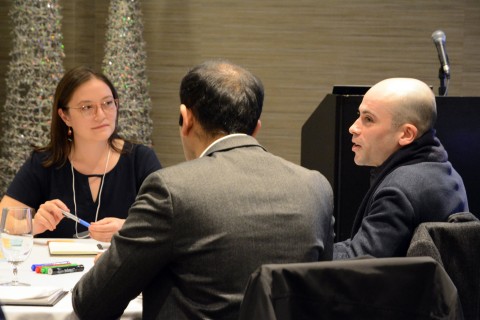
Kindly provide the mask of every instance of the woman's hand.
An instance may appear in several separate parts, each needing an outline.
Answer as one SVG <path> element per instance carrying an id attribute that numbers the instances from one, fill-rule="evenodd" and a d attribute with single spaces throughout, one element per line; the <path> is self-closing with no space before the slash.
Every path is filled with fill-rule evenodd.
<path id="1" fill-rule="evenodd" d="M 90 236 L 94 239 L 98 241 L 105 242 L 110 242 L 113 234 L 120 230 L 124 223 L 125 219 L 114 218 L 112 217 L 108 217 L 91 224 L 89 228 Z"/>
<path id="2" fill-rule="evenodd" d="M 58 224 L 64 217 L 61 211 L 62 210 L 69 212 L 71 211 L 68 208 L 62 201 L 58 199 L 54 199 L 46 202 L 40 206 L 36 213 L 34 217 L 33 224 L 33 231 L 34 235 L 42 233 L 47 230 L 51 231 L 55 230 Z"/>

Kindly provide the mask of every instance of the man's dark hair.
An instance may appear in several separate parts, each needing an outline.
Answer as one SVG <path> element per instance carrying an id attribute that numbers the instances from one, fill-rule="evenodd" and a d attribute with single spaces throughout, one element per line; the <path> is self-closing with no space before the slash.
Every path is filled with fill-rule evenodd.
<path id="1" fill-rule="evenodd" d="M 190 109 L 207 134 L 215 135 L 221 133 L 225 134 L 240 133 L 251 135 L 255 129 L 262 110 L 264 95 L 264 89 L 260 80 L 250 72 L 239 66 L 224 60 L 210 60 L 199 65 L 190 70 L 182 80 L 180 88 L 180 102 Z M 182 123 L 182 118 L 180 118 L 180 126 Z"/>

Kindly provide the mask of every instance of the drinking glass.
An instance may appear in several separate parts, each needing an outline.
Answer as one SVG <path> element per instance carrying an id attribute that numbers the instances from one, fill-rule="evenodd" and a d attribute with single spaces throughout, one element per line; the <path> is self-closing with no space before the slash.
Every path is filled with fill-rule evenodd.
<path id="1" fill-rule="evenodd" d="M 8 207 L 3 208 L 0 223 L 0 239 L 1 247 L 5 259 L 13 265 L 13 279 L 11 282 L 1 283 L 0 285 L 21 286 L 29 286 L 29 284 L 18 282 L 17 271 L 18 265 L 25 261 L 30 254 L 33 246 L 33 236 L 32 213 L 32 208 Z"/>

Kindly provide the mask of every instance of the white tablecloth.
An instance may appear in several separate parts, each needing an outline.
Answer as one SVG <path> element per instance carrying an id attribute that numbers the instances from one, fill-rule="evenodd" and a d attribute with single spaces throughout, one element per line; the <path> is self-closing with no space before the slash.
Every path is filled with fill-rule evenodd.
<path id="1" fill-rule="evenodd" d="M 65 296 L 53 307 L 17 306 L 1 306 L 6 316 L 7 320 L 19 320 L 32 319 L 39 320 L 76 319 L 73 310 L 70 291 L 86 271 L 90 269 L 93 265 L 94 255 L 56 256 L 51 256 L 48 250 L 47 239 L 34 239 L 34 247 L 28 259 L 18 267 L 18 277 L 21 282 L 26 282 L 34 286 L 49 286 L 62 287 L 70 292 Z M 31 269 L 32 264 L 36 264 L 66 261 L 73 263 L 83 264 L 85 267 L 85 271 L 66 274 L 53 275 L 39 274 L 35 273 Z M 140 297 L 131 301 L 124 314 L 121 319 L 140 319 L 142 312 L 142 302 Z M 13 278 L 12 265 L 7 262 L 4 259 L 0 261 L 0 283 L 7 282 Z M 79 239 L 74 241 L 89 242 L 97 242 L 90 239 Z"/>

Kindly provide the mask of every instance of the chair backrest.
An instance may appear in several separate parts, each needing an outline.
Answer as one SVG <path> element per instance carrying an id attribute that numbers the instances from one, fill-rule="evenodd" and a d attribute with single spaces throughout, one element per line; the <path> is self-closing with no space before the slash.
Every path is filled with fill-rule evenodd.
<path id="1" fill-rule="evenodd" d="M 444 270 L 436 261 L 429 257 L 417 257 L 413 258 L 371 258 L 309 263 L 264 265 L 251 275 L 240 310 L 240 320 L 272 319 L 395 319 L 463 319 L 456 288 Z"/>
<path id="2" fill-rule="evenodd" d="M 465 319 L 480 319 L 480 221 L 470 213 L 458 213 L 453 215 L 448 220 L 452 222 L 435 222 L 423 223 L 418 226 L 411 241 L 407 254 L 408 257 L 428 256 L 434 259 L 442 265 L 457 288 Z"/>

